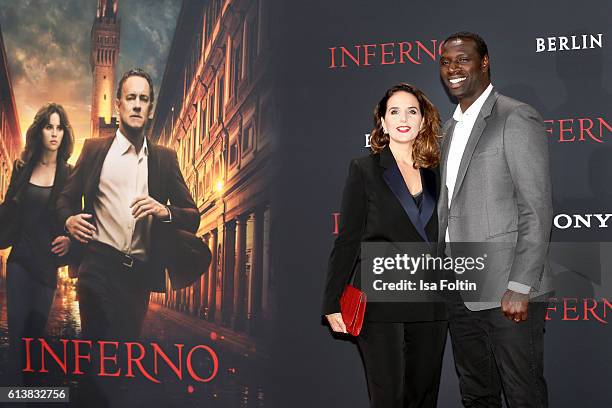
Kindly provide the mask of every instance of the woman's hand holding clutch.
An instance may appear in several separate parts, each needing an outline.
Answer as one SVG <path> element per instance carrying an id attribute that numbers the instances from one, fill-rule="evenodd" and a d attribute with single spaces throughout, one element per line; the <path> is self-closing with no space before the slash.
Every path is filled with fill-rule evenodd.
<path id="1" fill-rule="evenodd" d="M 346 326 L 343 320 L 342 315 L 340 312 L 336 312 L 338 313 L 334 313 L 326 315 L 325 315 L 333 331 L 336 332 L 347 333 L 347 331 Z"/>

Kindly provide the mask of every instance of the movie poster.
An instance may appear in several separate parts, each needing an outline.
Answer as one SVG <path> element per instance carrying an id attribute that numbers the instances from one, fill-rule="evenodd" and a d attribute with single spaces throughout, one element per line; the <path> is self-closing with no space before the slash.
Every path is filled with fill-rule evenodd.
<path id="1" fill-rule="evenodd" d="M 549 407 L 610 407 L 612 288 L 612 190 L 610 94 L 612 96 L 609 5 L 596 0 L 525 3 L 469 2 L 218 0 L 0 0 L 0 211 L 0 320 L 0 406 L 142 407 L 367 407 L 372 394 L 356 337 L 332 333 L 321 311 L 332 249 L 347 218 L 340 204 L 352 159 L 370 157 L 373 109 L 388 88 L 405 81 L 422 90 L 439 112 L 442 124 L 453 117 L 458 101 L 445 86 L 441 68 L 444 40 L 452 33 L 465 30 L 479 34 L 487 43 L 492 90 L 532 106 L 540 114 L 550 161 L 552 211 L 548 260 L 553 283 L 545 312 L 544 367 Z M 452 340 L 446 333 L 436 406 L 443 408 L 463 407 Z M 68 120 L 75 142 L 67 165 L 38 185 L 51 156 L 40 154 L 60 131 L 66 139 Z M 71 236 L 69 260 L 49 267 L 49 249 L 62 250 L 66 244 L 55 236 Z M 47 224 L 53 234 L 44 245 L 24 244 L 23 237 Z M 492 168 L 502 162 L 501 147 L 486 150 L 480 159 Z M 482 202 L 498 187 L 485 169 Z M 60 104 L 63 113 L 48 113 L 37 129 L 37 111 Z M 94 229 L 121 215 L 125 218 L 110 233 Z M 28 151 L 28 130 L 32 127 L 40 143 Z M 15 160 L 35 157 L 37 172 Z M 29 198 L 42 194 L 49 205 L 36 207 Z M 395 202 L 389 190 L 364 199 L 369 205 L 385 194 Z M 52 184 L 70 185 L 73 176 L 75 188 L 53 192 Z M 88 244 L 79 243 L 70 231 L 82 231 Z M 485 214 L 492 225 L 508 214 Z M 69 218 L 88 211 L 96 218 Z M 540 148 L 525 142 L 524 151 Z M 99 327 L 119 329 L 100 334 Z M 44 268 L 46 280 L 35 274 Z"/>
<path id="2" fill-rule="evenodd" d="M 82 310 L 88 300 L 94 309 L 108 308 L 111 321 L 132 313 L 133 298 L 140 296 L 128 283 L 106 291 L 109 298 L 100 303 L 78 292 L 76 279 L 65 265 L 58 270 L 57 282 L 46 285 L 47 303 L 27 286 L 12 285 L 10 274 L 37 278 L 38 263 L 21 262 L 34 271 L 11 269 L 10 249 L 0 251 L 2 283 L 0 368 L 3 386 L 26 387 L 33 392 L 9 390 L 0 404 L 30 401 L 44 407 L 54 399 L 68 406 L 189 406 L 250 407 L 263 406 L 269 390 L 265 373 L 270 351 L 266 340 L 273 328 L 274 286 L 271 259 L 271 212 L 269 186 L 274 135 L 272 87 L 267 67 L 270 53 L 268 4 L 264 1 L 152 1 L 90 0 L 86 1 L 4 2 L 0 5 L 2 117 L 1 198 L 4 202 L 15 161 L 26 147 L 26 133 L 39 109 L 52 101 L 64 108 L 63 121 L 71 124 L 75 147 L 67 163 L 76 165 L 86 140 L 115 138 L 120 129 L 129 129 L 131 119 L 145 121 L 140 125 L 148 144 L 148 194 L 153 197 L 156 189 L 181 189 L 165 172 L 166 161 L 173 161 L 172 153 L 156 161 L 153 145 L 163 146 L 175 153 L 184 189 L 164 203 L 175 218 L 168 224 L 181 223 L 180 201 L 190 195 L 197 225 L 192 238 L 208 248 L 208 258 L 187 258 L 176 262 L 197 261 L 198 273 L 179 285 L 165 274 L 155 291 L 146 292 L 148 303 L 144 320 L 133 319 L 133 325 L 142 325 L 139 335 L 131 329 L 132 338 L 85 338 L 82 324 L 95 323 L 100 315 Z M 122 109 L 116 105 L 119 80 L 125 72 L 138 68 L 149 75 L 153 89 L 128 93 Z M 150 270 L 138 268 L 139 258 L 116 262 L 116 283 L 129 274 L 142 274 L 131 281 L 146 280 Z M 129 172 L 112 176 L 112 166 L 88 173 L 97 195 L 106 176 L 119 182 L 138 178 Z M 39 323 L 46 320 L 43 336 L 18 338 L 12 334 L 20 328 L 24 334 L 38 331 L 23 325 Z M 153 241 L 145 245 L 150 260 L 165 249 Z M 27 216 L 21 216 L 14 241 L 19 241 Z M 117 253 L 106 248 L 99 262 L 112 259 Z M 163 234 L 149 231 L 151 241 L 163 239 Z M 113 302 L 123 302 L 124 309 L 111 308 Z M 32 250 L 31 260 L 44 256 Z M 59 128 L 68 139 L 65 122 Z M 80 165 L 88 170 L 88 155 Z M 139 234 L 139 224 L 127 222 Z M 19 351 L 9 341 L 22 343 Z M 122 203 L 120 195 L 109 200 Z M 37 222 L 46 222 L 44 213 Z"/>

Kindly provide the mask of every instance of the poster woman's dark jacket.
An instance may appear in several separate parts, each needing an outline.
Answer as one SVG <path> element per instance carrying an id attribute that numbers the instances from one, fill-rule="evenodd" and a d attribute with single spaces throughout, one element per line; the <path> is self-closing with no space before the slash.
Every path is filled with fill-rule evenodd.
<path id="1" fill-rule="evenodd" d="M 390 149 L 386 147 L 379 153 L 351 161 L 342 199 L 339 233 L 330 256 L 326 287 L 324 295 L 322 315 L 340 312 L 339 299 L 344 288 L 350 278 L 356 260 L 356 275 L 355 282 L 359 287 L 361 267 L 359 255 L 362 242 L 437 242 L 438 226 L 436 205 L 440 187 L 440 177 L 437 169 L 420 169 L 423 192 L 420 212 L 407 187 Z M 367 302 L 365 320 L 372 321 L 407 322 L 444 320 L 446 316 L 444 303 L 425 302 L 379 303 Z M 435 245 L 432 253 L 436 252 Z"/>
<path id="2" fill-rule="evenodd" d="M 13 247 L 9 260 L 25 263 L 25 267 L 34 275 L 32 277 L 51 287 L 55 287 L 56 281 L 56 267 L 67 264 L 68 254 L 61 258 L 51 254 L 51 240 L 44 250 L 44 254 L 36 253 L 25 255 L 28 250 L 28 243 L 24 242 L 23 229 L 25 219 L 26 197 L 29 188 L 32 188 L 29 182 L 35 165 L 31 163 L 21 164 L 15 160 L 8 189 L 4 201 L 0 206 L 0 247 L 5 248 L 9 246 Z M 65 184 L 72 170 L 72 166 L 62 161 L 57 161 L 54 182 L 40 217 L 40 221 L 45 223 L 52 239 L 60 235 L 67 235 L 62 226 L 58 224 L 56 215 L 55 215 L 57 199 Z M 51 261 L 50 267 L 46 266 Z"/>

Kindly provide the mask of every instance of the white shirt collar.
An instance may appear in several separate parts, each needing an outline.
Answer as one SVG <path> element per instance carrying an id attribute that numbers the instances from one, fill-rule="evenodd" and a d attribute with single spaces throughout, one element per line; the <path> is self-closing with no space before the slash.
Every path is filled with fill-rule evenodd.
<path id="1" fill-rule="evenodd" d="M 483 93 L 472 103 L 464 113 L 461 110 L 460 104 L 458 104 L 455 110 L 453 115 L 453 119 L 457 121 L 462 121 L 464 118 L 464 116 L 469 117 L 476 117 L 480 111 L 484 103 L 492 91 L 493 87 L 492 83 L 490 83 Z"/>
<path id="2" fill-rule="evenodd" d="M 136 148 L 132 144 L 121 132 L 118 127 L 116 133 L 116 137 L 115 139 L 118 144 L 119 150 L 122 156 L 124 154 L 132 147 Z M 138 158 L 143 155 L 148 156 L 148 151 L 147 140 L 145 136 L 141 150 L 141 151 L 137 153 Z"/>

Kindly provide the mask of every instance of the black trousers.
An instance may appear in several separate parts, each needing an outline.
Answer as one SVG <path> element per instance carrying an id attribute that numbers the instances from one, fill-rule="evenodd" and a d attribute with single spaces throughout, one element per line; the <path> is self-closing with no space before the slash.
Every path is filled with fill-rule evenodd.
<path id="1" fill-rule="evenodd" d="M 371 408 L 423 408 L 436 407 L 447 328 L 447 321 L 413 322 L 402 323 L 365 321 L 358 339 L 358 343 L 366 371 Z"/>
<path id="2" fill-rule="evenodd" d="M 128 260 L 118 251 L 108 245 L 93 242 L 88 245 L 79 269 L 79 279 L 77 285 L 77 290 L 81 320 L 82 338 L 94 342 L 100 340 L 125 342 L 130 341 L 138 341 L 143 323 L 148 307 L 149 291 L 144 278 L 148 268 L 145 263 Z M 77 405 L 91 408 L 104 407 L 123 407 L 122 400 L 129 391 L 129 385 L 134 386 L 135 381 L 142 381 L 142 378 L 126 378 L 122 376 L 116 378 L 98 377 L 97 372 L 101 362 L 98 350 L 95 346 L 92 350 L 90 363 L 85 365 L 85 375 L 80 378 L 76 398 Z M 106 361 L 106 372 L 114 372 L 120 369 L 122 373 L 126 373 L 126 348 L 121 344 L 117 350 L 117 364 Z"/>
<path id="3" fill-rule="evenodd" d="M 469 311 L 462 301 L 448 302 L 449 312 L 449 323 L 456 368 L 458 374 L 463 405 L 470 408 L 501 407 L 501 394 L 503 390 L 508 408 L 548 408 L 547 386 L 543 374 L 543 340 L 547 302 L 530 302 L 528 312 L 528 320 L 518 323 L 510 320 L 502 313 L 500 308 L 478 311 Z"/>
<path id="4" fill-rule="evenodd" d="M 87 249 L 79 269 L 79 279 L 77 285 L 82 331 L 82 338 L 89 340 L 113 340 L 126 341 L 138 339 L 147 310 L 150 291 L 143 282 L 147 269 L 144 263 L 134 262 L 131 267 L 126 266 L 120 252 L 109 246 L 95 242 L 91 242 Z"/>
<path id="5" fill-rule="evenodd" d="M 9 363 L 7 378 L 11 378 L 11 385 L 23 385 L 22 371 L 25 366 L 25 350 L 22 338 L 35 338 L 31 345 L 31 356 L 40 355 L 38 338 L 44 337 L 45 329 L 56 289 L 47 286 L 32 277 L 29 271 L 20 263 L 10 261 L 7 265 L 6 297 L 7 303 L 7 314 L 9 338 Z"/>

